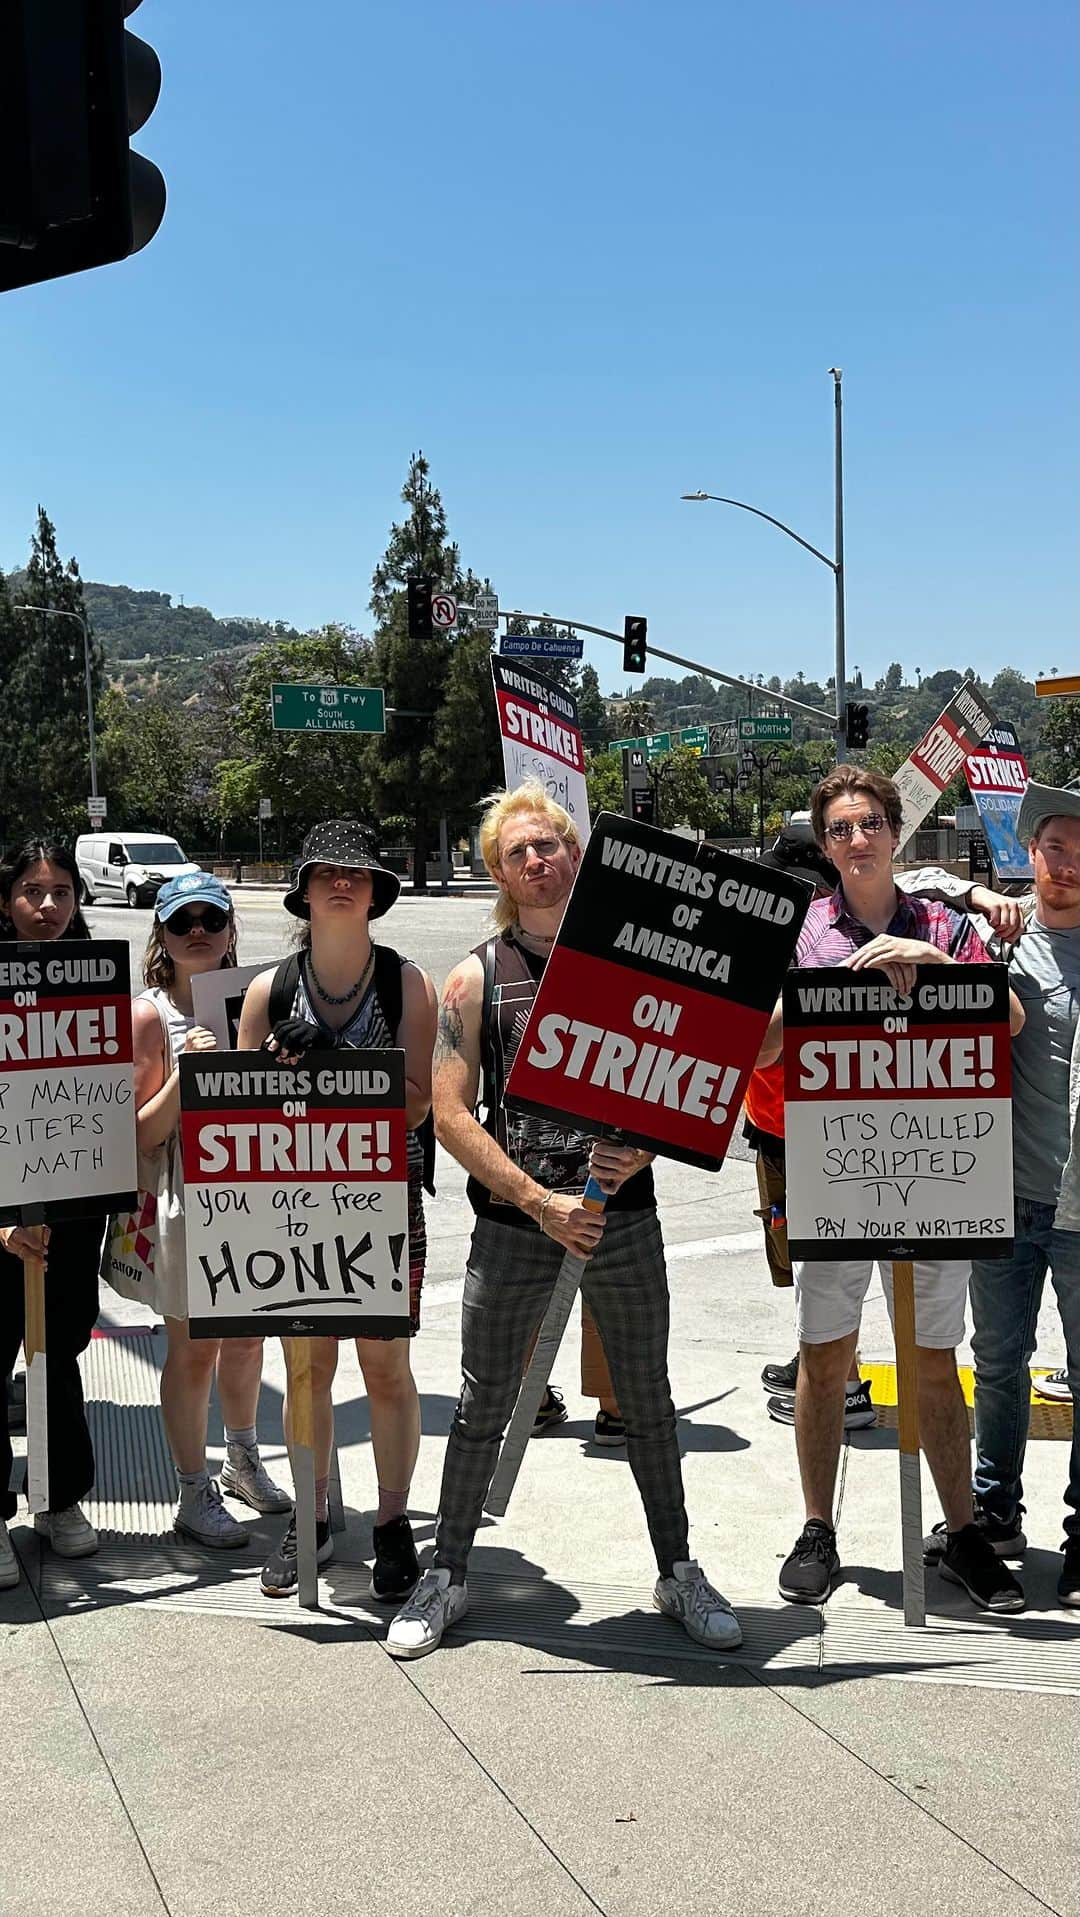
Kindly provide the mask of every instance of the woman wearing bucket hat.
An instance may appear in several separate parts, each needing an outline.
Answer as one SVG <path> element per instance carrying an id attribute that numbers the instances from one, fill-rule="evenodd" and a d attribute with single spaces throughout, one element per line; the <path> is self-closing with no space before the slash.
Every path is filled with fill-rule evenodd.
<path id="1" fill-rule="evenodd" d="M 165 1317 L 168 1345 L 161 1385 L 162 1414 L 179 1484 L 176 1530 L 197 1543 L 217 1549 L 243 1548 L 249 1542 L 249 1532 L 226 1511 L 218 1484 L 210 1476 L 206 1460 L 208 1406 L 215 1370 L 226 1433 L 227 1454 L 220 1487 L 261 1514 L 288 1511 L 291 1498 L 271 1481 L 259 1457 L 255 1427 L 262 1368 L 262 1338 L 192 1340 L 188 1333 L 182 1178 L 178 1147 L 180 1054 L 214 1050 L 215 1035 L 195 1023 L 191 981 L 196 974 L 236 965 L 236 929 L 231 897 L 223 882 L 204 872 L 183 874 L 161 886 L 144 962 L 146 989 L 132 1003 L 140 1186 L 155 1195 L 157 1228 L 153 1270 L 134 1292 L 120 1279 L 115 1258 L 106 1276 L 127 1295 L 146 1296 Z"/>
<path id="2" fill-rule="evenodd" d="M 430 1133 L 431 1065 L 437 1014 L 435 992 L 425 972 L 387 947 L 372 945 L 370 921 L 383 915 L 398 897 L 401 881 L 381 864 L 374 835 L 355 821 L 331 821 L 313 828 L 305 841 L 293 886 L 283 903 L 303 923 L 299 954 L 254 979 L 245 1000 L 239 1038 L 240 1049 L 268 1048 L 287 1058 L 315 1047 L 402 1048 L 405 1052 L 408 1185 L 410 1337 L 418 1331 L 420 1294 L 426 1250 L 422 1187 L 432 1190 L 421 1127 Z M 420 1415 L 407 1338 L 358 1337 L 355 1347 L 367 1390 L 378 1487 L 372 1586 L 374 1596 L 394 1603 L 409 1594 L 420 1575 L 406 1504 L 419 1445 Z M 310 1340 L 315 1429 L 317 1556 L 325 1564 L 333 1552 L 327 1498 L 333 1432 L 332 1385 L 339 1355 L 336 1338 Z M 295 1518 L 263 1570 L 263 1590 L 270 1595 L 287 1595 L 298 1583 Z"/>

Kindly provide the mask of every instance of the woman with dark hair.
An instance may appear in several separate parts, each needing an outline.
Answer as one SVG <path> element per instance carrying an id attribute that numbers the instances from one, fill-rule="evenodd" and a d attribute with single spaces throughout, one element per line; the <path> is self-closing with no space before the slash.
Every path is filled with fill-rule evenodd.
<path id="1" fill-rule="evenodd" d="M 260 1513 L 288 1512 L 292 1500 L 271 1481 L 259 1457 L 255 1425 L 262 1369 L 263 1339 L 190 1339 L 187 1320 L 186 1259 L 183 1240 L 183 1186 L 177 1135 L 180 1115 L 178 1057 L 216 1049 L 215 1035 L 195 1022 L 191 982 L 196 975 L 236 964 L 236 929 L 231 896 L 221 880 L 201 872 L 183 874 L 161 886 L 144 963 L 146 990 L 133 1001 L 137 1141 L 140 1154 L 158 1169 L 160 1195 L 163 1154 L 170 1204 L 158 1207 L 159 1226 L 154 1265 L 156 1306 L 165 1318 L 168 1345 L 161 1386 L 162 1414 L 180 1488 L 175 1530 L 198 1543 L 216 1549 L 244 1548 L 249 1533 L 224 1509 L 222 1489 Z M 228 1452 L 219 1487 L 207 1469 L 206 1446 L 209 1399 L 216 1370 Z M 171 1229 L 166 1238 L 161 1215 L 168 1210 Z"/>
<path id="2" fill-rule="evenodd" d="M 99 1540 L 79 1504 L 94 1483 L 95 1461 L 86 1417 L 78 1359 L 89 1343 L 98 1312 L 98 1264 L 106 1217 L 102 1214 L 45 1227 L 0 1226 L 0 1380 L 10 1374 L 24 1336 L 24 1293 L 21 1260 L 40 1256 L 46 1265 L 45 1310 L 47 1361 L 47 1423 L 51 1508 L 34 1517 L 34 1528 L 61 1556 L 78 1557 L 95 1553 Z M 72 850 L 51 841 L 32 839 L 0 867 L 0 941 L 86 939 L 90 935 L 78 907 L 79 877 Z M 15 1515 L 18 1502 L 8 1488 L 13 1457 L 5 1414 L 0 1417 L 0 1587 L 14 1586 L 19 1580 L 19 1564 L 8 1535 L 7 1521 Z"/>
<path id="3" fill-rule="evenodd" d="M 375 837 L 355 821 L 333 821 L 313 828 L 305 841 L 295 882 L 283 904 L 303 924 L 300 956 L 258 976 L 247 991 L 238 1049 L 268 1048 L 289 1059 L 313 1047 L 403 1048 L 406 1080 L 410 1335 L 357 1337 L 356 1350 L 367 1392 L 378 1496 L 374 1535 L 373 1596 L 397 1603 L 418 1581 L 419 1567 L 406 1509 L 420 1438 L 419 1403 L 410 1363 L 410 1339 L 418 1330 L 426 1240 L 422 1193 L 426 1174 L 421 1128 L 430 1113 L 432 1056 L 437 1012 L 434 990 L 425 972 L 387 947 L 373 945 L 369 922 L 385 913 L 397 898 L 401 881 L 380 863 Z M 332 1385 L 338 1361 L 338 1341 L 328 1337 L 310 1339 L 316 1461 L 317 1562 L 325 1563 L 333 1553 L 327 1498 L 333 1435 Z M 268 1595 L 285 1595 L 296 1588 L 298 1573 L 295 1517 L 262 1571 L 262 1589 Z"/>

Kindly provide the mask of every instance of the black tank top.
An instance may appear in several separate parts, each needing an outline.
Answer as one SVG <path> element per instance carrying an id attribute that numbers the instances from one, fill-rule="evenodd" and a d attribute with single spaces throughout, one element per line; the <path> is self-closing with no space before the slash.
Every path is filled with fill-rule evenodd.
<path id="1" fill-rule="evenodd" d="M 573 1129 L 552 1119 L 506 1109 L 503 1102 L 505 1086 L 544 969 L 545 959 L 524 949 L 509 930 L 486 942 L 473 951 L 485 969 L 484 1013 L 481 1028 L 481 1091 L 480 1122 L 512 1161 L 545 1188 L 561 1193 L 581 1194 L 588 1175 L 588 1161 L 595 1134 Z M 534 1231 L 537 1225 L 518 1206 L 493 1194 L 470 1174 L 466 1192 L 476 1215 Z M 608 1211 L 656 1209 L 652 1167 L 647 1167 L 626 1182 L 608 1202 Z"/>

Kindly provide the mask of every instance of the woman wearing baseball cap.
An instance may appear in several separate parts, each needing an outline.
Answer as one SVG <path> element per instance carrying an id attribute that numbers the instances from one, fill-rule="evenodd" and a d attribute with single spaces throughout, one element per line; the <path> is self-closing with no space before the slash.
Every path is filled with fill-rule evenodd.
<path id="1" fill-rule="evenodd" d="M 356 821 L 331 821 L 313 828 L 305 841 L 294 884 L 283 904 L 302 924 L 300 955 L 255 978 L 246 995 L 239 1036 L 240 1049 L 265 1048 L 290 1059 L 313 1047 L 402 1048 L 405 1052 L 408 1188 L 410 1337 L 417 1332 L 426 1243 L 422 1192 L 425 1179 L 424 1143 L 419 1131 L 429 1116 L 437 1004 L 427 973 L 386 946 L 373 946 L 369 922 L 383 915 L 397 899 L 401 881 L 380 862 L 375 837 Z M 378 1487 L 372 1591 L 377 1598 L 396 1603 L 409 1594 L 420 1576 L 406 1505 L 420 1437 L 419 1402 L 411 1370 L 409 1338 L 359 1337 L 355 1344 L 367 1392 Z M 310 1340 L 315 1429 L 317 1557 L 324 1564 L 333 1554 L 327 1499 L 333 1433 L 332 1384 L 339 1354 L 336 1338 Z M 297 1588 L 296 1518 L 263 1569 L 262 1588 L 269 1595 L 284 1595 Z"/>
<path id="2" fill-rule="evenodd" d="M 262 1514 L 288 1511 L 292 1499 L 271 1481 L 259 1457 L 255 1424 L 262 1369 L 262 1338 L 191 1340 L 187 1322 L 186 1264 L 182 1225 L 183 1187 L 177 1139 L 180 1112 L 178 1055 L 216 1049 L 215 1035 L 195 1023 L 191 985 L 195 975 L 236 964 L 236 929 L 231 896 L 220 879 L 203 872 L 182 874 L 161 886 L 144 962 L 145 991 L 132 1002 L 138 1149 L 141 1156 L 160 1166 L 164 1153 L 169 1204 L 158 1203 L 159 1233 L 154 1275 L 158 1308 L 165 1318 L 168 1345 L 161 1386 L 162 1413 L 179 1484 L 176 1530 L 199 1544 L 218 1549 L 243 1548 L 249 1533 L 224 1508 L 221 1489 Z M 218 1487 L 205 1462 L 208 1406 L 215 1370 L 226 1432 L 227 1456 Z"/>

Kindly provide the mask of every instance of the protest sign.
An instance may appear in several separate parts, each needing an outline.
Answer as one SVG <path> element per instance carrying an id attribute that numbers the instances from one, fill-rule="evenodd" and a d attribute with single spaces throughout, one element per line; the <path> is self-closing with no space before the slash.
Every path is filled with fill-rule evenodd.
<path id="1" fill-rule="evenodd" d="M 564 807 L 573 820 L 583 845 L 588 840 L 590 829 L 584 757 L 576 699 L 536 673 L 492 655 L 491 664 L 503 753 L 506 788 L 513 789 L 529 779 L 537 779 L 551 798 Z"/>
<path id="2" fill-rule="evenodd" d="M 716 1169 L 723 1159 L 745 1088 L 812 893 L 796 878 L 607 812 L 597 820 L 509 1075 L 505 1104 L 559 1120 L 569 1117 L 684 1162 Z"/>
<path id="3" fill-rule="evenodd" d="M 0 1221 L 47 1222 L 110 1211 L 135 1203 L 136 1172 L 129 958 L 127 942 L 73 940 L 4 946 L 0 964 Z"/>
<path id="4" fill-rule="evenodd" d="M 948 785 L 963 768 L 966 757 L 977 749 L 995 724 L 995 718 L 983 695 L 971 681 L 964 681 L 956 690 L 939 716 L 909 756 L 892 776 L 902 798 L 901 848 L 923 821 Z"/>
<path id="5" fill-rule="evenodd" d="M 192 1337 L 407 1334 L 409 1317 L 404 1053 L 380 1051 L 311 1051 L 296 1068 L 281 1067 L 263 1053 L 191 1054 L 179 1060 L 190 1326 Z"/>
<path id="6" fill-rule="evenodd" d="M 248 986 L 259 974 L 267 970 L 274 961 L 264 961 L 255 964 L 234 967 L 194 975 L 192 979 L 193 1009 L 196 1023 L 214 1034 L 220 1051 L 230 1051 L 236 1048 L 243 1004 Z"/>
<path id="7" fill-rule="evenodd" d="M 1034 877 L 1027 845 L 1020 842 L 1017 829 L 1020 805 L 1028 782 L 1028 769 L 1013 726 L 999 723 L 992 728 L 979 751 L 968 755 L 965 766 L 965 777 L 987 841 L 995 873 L 998 878 L 1030 880 Z"/>
<path id="8" fill-rule="evenodd" d="M 784 984 L 784 1058 L 788 1236 L 792 1258 L 823 1260 L 862 1257 L 903 1260 L 1008 1256 L 1012 1249 L 1012 1130 L 1008 979 L 1003 967 L 920 965 L 912 994 L 897 994 L 882 972 L 841 968 L 796 972 Z"/>

